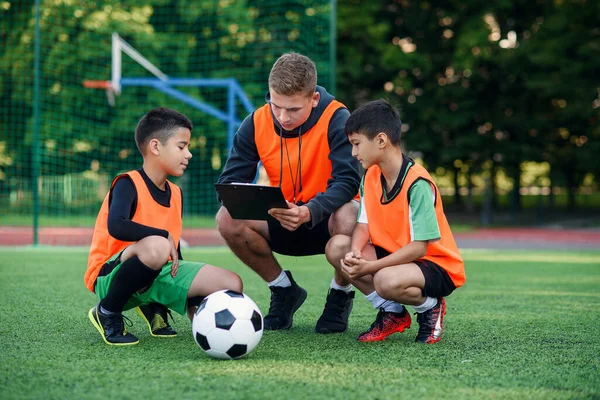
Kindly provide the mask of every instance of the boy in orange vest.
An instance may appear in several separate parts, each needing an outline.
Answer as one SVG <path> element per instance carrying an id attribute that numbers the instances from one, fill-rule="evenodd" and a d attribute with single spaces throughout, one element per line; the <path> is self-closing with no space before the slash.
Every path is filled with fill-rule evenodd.
<path id="1" fill-rule="evenodd" d="M 271 300 L 268 314 L 264 318 L 265 330 L 290 329 L 294 314 L 307 298 L 307 292 L 295 282 L 290 271 L 284 271 L 272 253 L 295 256 L 324 254 L 326 244 L 334 234 L 350 235 L 355 224 L 358 207 L 357 196 L 360 180 L 358 164 L 351 154 L 351 148 L 344 131 L 345 122 L 350 114 L 347 109 L 322 87 L 317 85 L 316 65 L 307 57 L 297 53 L 287 53 L 278 58 L 270 71 L 266 104 L 255 111 L 244 120 L 235 135 L 230 154 L 218 183 L 253 182 L 259 162 L 263 164 L 271 186 L 280 186 L 290 208 L 270 210 L 270 221 L 240 220 L 233 219 L 225 207 L 221 207 L 216 217 L 219 232 L 236 256 L 258 274 L 268 285 L 271 291 Z M 342 332 L 346 330 L 354 296 L 353 286 L 337 273 L 331 282 L 324 309 L 315 327 L 317 333 Z"/>
<path id="2" fill-rule="evenodd" d="M 167 176 L 182 176 L 192 156 L 189 150 L 192 123 L 186 116 L 176 111 L 165 108 L 157 108 L 150 111 L 140 119 L 135 131 L 136 144 L 143 157 L 143 167 L 117 176 L 104 200 L 97 218 L 84 280 L 87 288 L 99 297 L 100 302 L 87 313 L 93 325 L 100 333 L 105 343 L 112 345 L 135 345 L 139 340 L 125 328 L 123 310 L 135 308 L 149 326 L 151 335 L 161 337 L 175 336 L 176 332 L 168 325 L 167 314 L 170 308 L 192 319 L 196 308 L 204 297 L 218 290 L 229 289 L 241 292 L 243 287 L 240 277 L 235 273 L 210 265 L 182 260 L 179 243 L 182 229 L 182 192 L 178 186 L 167 180 Z"/>
<path id="3" fill-rule="evenodd" d="M 326 255 L 330 263 L 359 289 L 379 312 L 371 327 L 356 338 L 362 342 L 379 341 L 396 332 L 402 332 L 411 326 L 411 318 L 404 305 L 411 305 L 416 312 L 419 326 L 416 343 L 435 343 L 441 339 L 446 305 L 444 298 L 466 282 L 464 265 L 443 210 L 439 191 L 429 173 L 421 166 L 402 154 L 400 144 L 402 124 L 397 110 L 384 100 L 376 100 L 363 105 L 353 112 L 347 121 L 345 129 L 352 147 L 352 153 L 366 170 L 361 186 L 361 206 L 357 224 L 352 236 L 337 235 L 327 244 Z"/>

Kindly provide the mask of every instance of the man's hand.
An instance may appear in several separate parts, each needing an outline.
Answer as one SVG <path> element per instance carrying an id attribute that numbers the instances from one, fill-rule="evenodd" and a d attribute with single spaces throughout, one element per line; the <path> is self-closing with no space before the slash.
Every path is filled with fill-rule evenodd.
<path id="1" fill-rule="evenodd" d="M 294 231 L 301 225 L 311 220 L 310 210 L 305 205 L 299 206 L 286 200 L 289 208 L 273 208 L 269 210 L 269 215 L 270 215 L 279 221 L 284 228 L 290 231 Z"/>
<path id="2" fill-rule="evenodd" d="M 171 245 L 171 249 L 170 254 L 172 262 L 171 271 L 171 275 L 174 279 L 178 271 L 179 263 L 177 248 L 173 238 L 169 232 L 168 240 L 170 241 Z"/>

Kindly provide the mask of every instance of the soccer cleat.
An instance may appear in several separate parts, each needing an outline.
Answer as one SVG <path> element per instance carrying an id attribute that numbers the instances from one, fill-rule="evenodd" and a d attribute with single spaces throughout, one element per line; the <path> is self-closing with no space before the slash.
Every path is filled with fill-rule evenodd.
<path id="1" fill-rule="evenodd" d="M 303 303 L 307 296 L 307 292 L 296 283 L 293 279 L 290 271 L 285 271 L 292 285 L 288 287 L 271 286 L 271 299 L 268 313 L 264 318 L 264 330 L 282 330 L 291 328 L 293 321 L 293 315 Z"/>
<path id="2" fill-rule="evenodd" d="M 110 315 L 105 315 L 99 311 L 99 306 L 96 306 L 89 310 L 88 315 L 89 318 L 92 323 L 100 333 L 105 343 L 109 345 L 116 345 L 120 346 L 131 345 L 139 344 L 138 338 L 132 334 L 127 332 L 127 330 L 124 324 L 124 317 L 121 313 L 117 313 Z"/>
<path id="3" fill-rule="evenodd" d="M 440 341 L 443 333 L 443 321 L 446 310 L 446 303 L 444 298 L 441 298 L 433 308 L 422 313 L 417 313 L 417 321 L 419 324 L 419 330 L 415 340 L 418 343 L 423 343 L 432 344 Z"/>
<path id="4" fill-rule="evenodd" d="M 136 307 L 136 311 L 147 324 L 151 335 L 155 337 L 175 337 L 178 333 L 168 324 L 168 316 L 172 316 L 169 309 L 163 305 L 158 303 L 152 303 Z"/>
<path id="5" fill-rule="evenodd" d="M 348 319 L 352 309 L 355 295 L 355 291 L 347 292 L 331 288 L 327 297 L 325 306 L 322 314 L 318 320 L 315 328 L 315 332 L 324 334 L 333 333 L 337 333 L 346 331 L 348 326 Z"/>
<path id="6" fill-rule="evenodd" d="M 398 332 L 402 332 L 406 329 L 410 328 L 411 324 L 411 318 L 405 307 L 401 313 L 387 312 L 382 308 L 381 308 L 377 315 L 376 319 L 368 330 L 357 337 L 357 340 L 361 342 L 370 342 L 381 341 L 392 334 Z"/>

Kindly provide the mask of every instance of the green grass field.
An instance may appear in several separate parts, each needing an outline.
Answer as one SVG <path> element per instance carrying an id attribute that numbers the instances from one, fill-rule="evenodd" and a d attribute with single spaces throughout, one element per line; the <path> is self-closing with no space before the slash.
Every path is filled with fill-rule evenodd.
<path id="1" fill-rule="evenodd" d="M 573 253 L 557 252 L 465 251 L 468 283 L 448 298 L 445 335 L 441 343 L 429 346 L 415 344 L 416 320 L 410 330 L 377 344 L 360 344 L 353 338 L 370 325 L 376 313 L 364 298 L 357 295 L 347 334 L 317 335 L 312 331 L 322 308 L 332 272 L 322 257 L 280 258 L 284 266 L 293 270 L 296 280 L 309 291 L 309 298 L 296 315 L 293 330 L 286 332 L 265 332 L 261 343 L 247 358 L 235 361 L 210 360 L 194 343 L 189 320 L 175 314 L 176 339 L 151 338 L 141 319 L 132 311 L 125 312 L 135 324 L 129 329 L 140 338 L 140 345 L 120 349 L 105 345 L 87 318 L 87 312 L 97 301 L 84 287 L 82 277 L 86 265 L 87 249 L 47 248 L 0 248 L 0 383 L 2 399 L 131 399 L 135 398 L 202 399 L 398 399 L 402 398 L 445 399 L 600 399 L 600 252 Z M 270 296 L 266 286 L 223 247 L 184 250 L 185 259 L 201 260 L 237 271 L 245 281 L 245 292 L 266 312 Z"/>

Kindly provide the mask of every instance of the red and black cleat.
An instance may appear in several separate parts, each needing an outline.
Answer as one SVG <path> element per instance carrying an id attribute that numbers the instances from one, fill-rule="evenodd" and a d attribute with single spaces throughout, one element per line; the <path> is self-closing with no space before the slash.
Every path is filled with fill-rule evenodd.
<path id="1" fill-rule="evenodd" d="M 402 313 L 387 312 L 382 309 L 378 312 L 376 319 L 368 330 L 357 337 L 357 340 L 361 342 L 370 342 L 381 341 L 390 335 L 397 332 L 402 332 L 406 329 L 410 328 L 411 324 L 411 318 L 405 307 Z"/>
<path id="2" fill-rule="evenodd" d="M 417 321 L 419 324 L 419 330 L 415 341 L 418 343 L 432 344 L 440 341 L 443 333 L 443 322 L 446 311 L 446 303 L 444 298 L 441 298 L 436 305 L 431 309 L 422 313 L 417 313 Z"/>

